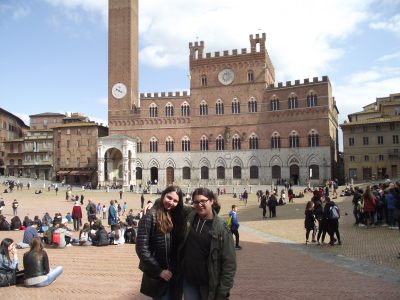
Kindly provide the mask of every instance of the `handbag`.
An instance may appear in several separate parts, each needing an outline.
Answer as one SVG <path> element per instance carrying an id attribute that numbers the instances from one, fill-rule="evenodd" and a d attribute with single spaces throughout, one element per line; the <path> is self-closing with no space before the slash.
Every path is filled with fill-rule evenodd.
<path id="1" fill-rule="evenodd" d="M 143 275 L 141 283 L 140 292 L 150 297 L 157 298 L 161 297 L 166 294 L 166 293 L 168 289 L 168 282 L 164 280 L 161 278 L 154 278 L 143 272 Z"/>
<path id="2" fill-rule="evenodd" d="M 0 273 L 0 287 L 3 287 L 12 285 L 16 285 L 16 269 L 12 269 L 8 270 L 1 270 Z"/>

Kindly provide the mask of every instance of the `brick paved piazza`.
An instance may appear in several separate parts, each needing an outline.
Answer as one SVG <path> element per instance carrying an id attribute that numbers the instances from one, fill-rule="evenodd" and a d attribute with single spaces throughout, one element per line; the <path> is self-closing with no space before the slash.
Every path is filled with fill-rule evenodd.
<path id="1" fill-rule="evenodd" d="M 239 206 L 239 215 L 242 250 L 237 251 L 238 268 L 231 299 L 320 299 L 324 296 L 328 299 L 400 299 L 400 260 L 396 257 L 400 249 L 400 231 L 381 227 L 366 229 L 353 226 L 350 196 L 337 199 L 343 213 L 339 223 L 343 245 L 333 247 L 327 246 L 305 245 L 304 214 L 305 203 L 310 197 L 309 193 L 304 199 L 295 199 L 295 203 L 277 208 L 277 218 L 263 220 L 255 195 L 251 194 L 247 206 L 230 195 L 224 195 L 219 198 L 222 205 L 221 216 L 225 216 L 233 202 Z M 51 286 L 38 289 L 19 287 L 0 288 L 2 299 L 69 299 L 73 298 L 88 299 L 148 299 L 139 293 L 141 273 L 138 269 L 138 259 L 134 250 L 134 245 L 99 247 L 68 247 L 64 249 L 47 249 L 51 266 L 63 265 L 65 271 Z M 9 221 L 12 211 L 10 204 L 14 198 L 20 202 L 19 215 L 23 217 L 28 214 L 32 218 L 37 214 L 41 217 L 46 210 L 52 215 L 59 210 L 63 215 L 72 209 L 72 202 L 65 201 L 65 190 L 61 190 L 56 197 L 54 190 L 37 196 L 31 187 L 30 191 L 25 190 L 1 195 L 6 202 L 5 215 Z M 97 203 L 107 204 L 112 199 L 120 199 L 117 191 L 105 192 L 76 190 L 76 194 L 85 194 L 85 205 L 90 197 Z M 138 211 L 139 205 L 139 195 L 131 193 L 124 193 L 123 201 L 127 201 L 128 207 Z M 22 240 L 23 233 L 19 231 L 8 232 L 0 231 L 0 238 L 10 237 L 17 241 Z M 25 250 L 19 250 L 20 262 Z M 156 198 L 156 196 L 146 195 L 146 200 Z"/>

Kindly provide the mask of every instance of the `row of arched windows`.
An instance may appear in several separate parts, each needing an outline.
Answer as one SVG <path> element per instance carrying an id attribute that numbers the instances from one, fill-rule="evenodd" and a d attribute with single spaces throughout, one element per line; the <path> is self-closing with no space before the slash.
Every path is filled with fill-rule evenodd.
<path id="1" fill-rule="evenodd" d="M 247 103 L 247 109 L 249 113 L 253 113 L 258 112 L 258 104 L 255 98 L 251 97 Z M 299 108 L 298 99 L 295 94 L 291 94 L 291 95 L 288 99 L 287 109 L 295 109 Z M 215 115 L 221 115 L 225 114 L 225 109 L 224 102 L 220 99 L 218 99 L 215 104 Z M 234 98 L 231 103 L 231 114 L 239 114 L 241 111 L 241 106 L 239 100 L 236 98 Z M 270 110 L 273 111 L 280 110 L 281 102 L 276 96 L 273 96 L 270 102 Z M 180 116 L 185 117 L 190 117 L 190 108 L 189 103 L 185 101 L 181 106 Z M 199 107 L 199 113 L 201 116 L 205 116 L 209 114 L 208 105 L 207 101 L 202 100 Z M 307 107 L 312 107 L 317 106 L 317 95 L 312 93 L 307 96 Z M 158 117 L 158 106 L 154 102 L 149 105 L 149 116 L 153 118 Z M 167 103 L 164 109 L 165 117 L 174 117 L 174 107 L 171 103 Z"/>
<path id="2" fill-rule="evenodd" d="M 319 179 L 319 165 L 310 165 L 309 168 L 310 179 Z M 271 174 L 273 179 L 277 179 L 281 178 L 281 166 L 275 165 L 271 167 Z M 216 171 L 217 179 L 221 180 L 226 179 L 226 168 L 222 166 L 217 166 Z M 242 168 L 239 166 L 234 166 L 232 169 L 232 179 L 242 179 Z M 250 179 L 259 179 L 259 166 L 250 166 L 249 170 L 250 172 Z M 191 168 L 186 166 L 182 168 L 182 179 L 187 180 L 191 180 Z M 209 167 L 203 165 L 200 170 L 200 175 L 201 179 L 209 179 Z M 136 179 L 141 181 L 142 177 L 143 171 L 141 167 L 136 167 Z"/>
<path id="3" fill-rule="evenodd" d="M 319 135 L 313 128 L 308 135 L 308 147 L 319 147 Z M 290 133 L 288 140 L 289 142 L 289 148 L 300 148 L 300 139 L 298 134 L 295 130 Z M 271 138 L 271 149 L 281 149 L 281 137 L 278 132 L 274 132 Z M 231 150 L 241 150 L 242 146 L 242 139 L 237 133 L 231 139 Z M 215 140 L 215 149 L 219 151 L 226 150 L 226 146 L 227 144 L 225 138 L 220 134 Z M 253 133 L 248 140 L 249 149 L 254 150 L 259 149 L 259 139 L 257 135 Z M 175 142 L 173 138 L 169 136 L 165 142 L 165 152 L 175 152 Z M 181 144 L 180 151 L 187 152 L 191 151 L 190 144 L 190 139 L 186 136 L 181 139 Z M 200 151 L 209 151 L 209 139 L 204 134 L 200 140 Z M 158 152 L 159 150 L 158 146 L 159 142 L 156 137 L 152 137 L 149 142 L 150 152 Z M 142 141 L 139 139 L 137 143 L 137 152 L 142 152 Z"/>

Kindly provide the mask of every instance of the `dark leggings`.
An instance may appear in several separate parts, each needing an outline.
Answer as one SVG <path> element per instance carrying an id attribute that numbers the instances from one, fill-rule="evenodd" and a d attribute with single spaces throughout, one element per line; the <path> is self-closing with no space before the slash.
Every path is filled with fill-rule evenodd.
<path id="1" fill-rule="evenodd" d="M 320 241 L 321 233 L 322 235 L 321 243 L 322 242 L 324 242 L 326 233 L 327 233 L 327 220 L 318 220 L 318 230 L 317 241 Z"/>
<path id="2" fill-rule="evenodd" d="M 236 246 L 239 246 L 239 234 L 237 229 L 235 230 L 231 229 L 231 232 L 235 237 Z"/>

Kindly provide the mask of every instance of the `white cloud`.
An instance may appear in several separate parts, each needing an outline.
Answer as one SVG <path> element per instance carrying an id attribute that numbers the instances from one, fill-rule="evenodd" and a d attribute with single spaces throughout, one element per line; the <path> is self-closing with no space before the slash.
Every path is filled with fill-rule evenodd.
<path id="1" fill-rule="evenodd" d="M 378 30 L 381 29 L 381 30 L 385 30 L 397 33 L 398 34 L 400 34 L 400 14 L 397 14 L 386 20 L 381 21 L 373 22 L 370 24 L 370 28 Z"/>
<path id="2" fill-rule="evenodd" d="M 400 58 L 400 52 L 396 52 L 394 53 L 388 54 L 378 58 L 377 61 L 379 62 L 383 62 L 391 60 L 394 60 Z"/>
<path id="3" fill-rule="evenodd" d="M 12 18 L 16 20 L 27 16 L 30 15 L 31 11 L 29 7 L 24 3 L 20 1 L 15 1 L 11 4 L 1 4 L 0 2 L 0 13 L 2 13 L 7 14 L 12 16 Z"/>
<path id="4" fill-rule="evenodd" d="M 102 18 L 104 23 L 107 24 L 108 20 L 108 0 L 44 0 L 47 2 L 56 7 L 60 7 L 66 9 L 64 12 L 68 18 L 79 23 L 83 17 L 80 14 L 80 9 L 90 14 L 100 14 Z M 85 15 L 85 19 L 87 18 Z"/>
<path id="5" fill-rule="evenodd" d="M 249 42 L 244 44 L 250 34 L 265 32 L 267 36 L 267 48 L 277 70 L 279 70 L 278 79 L 282 81 L 295 78 L 311 77 L 320 74 L 326 74 L 330 68 L 330 64 L 344 54 L 344 49 L 332 47 L 332 40 L 344 39 L 358 30 L 357 26 L 368 19 L 368 14 L 366 10 L 371 1 L 358 0 L 349 2 L 344 0 L 338 1 L 276 1 L 254 0 L 250 6 L 238 0 L 225 1 L 152 0 L 140 1 L 140 34 L 142 49 L 139 56 L 141 63 L 155 67 L 175 66 L 187 67 L 188 43 L 195 41 L 197 36 L 205 42 L 205 52 L 238 49 L 250 46 Z"/>
<path id="6" fill-rule="evenodd" d="M 398 93 L 400 85 L 400 68 L 384 68 L 378 72 L 375 70 L 367 70 L 363 73 L 368 74 L 363 77 L 360 72 L 349 76 L 351 78 L 348 84 L 334 86 L 334 95 L 338 103 L 340 103 L 339 109 L 340 113 L 339 118 L 340 123 L 347 119 L 347 115 L 356 112 L 361 111 L 363 106 L 375 102 L 377 97 L 384 97 L 394 93 Z"/>

